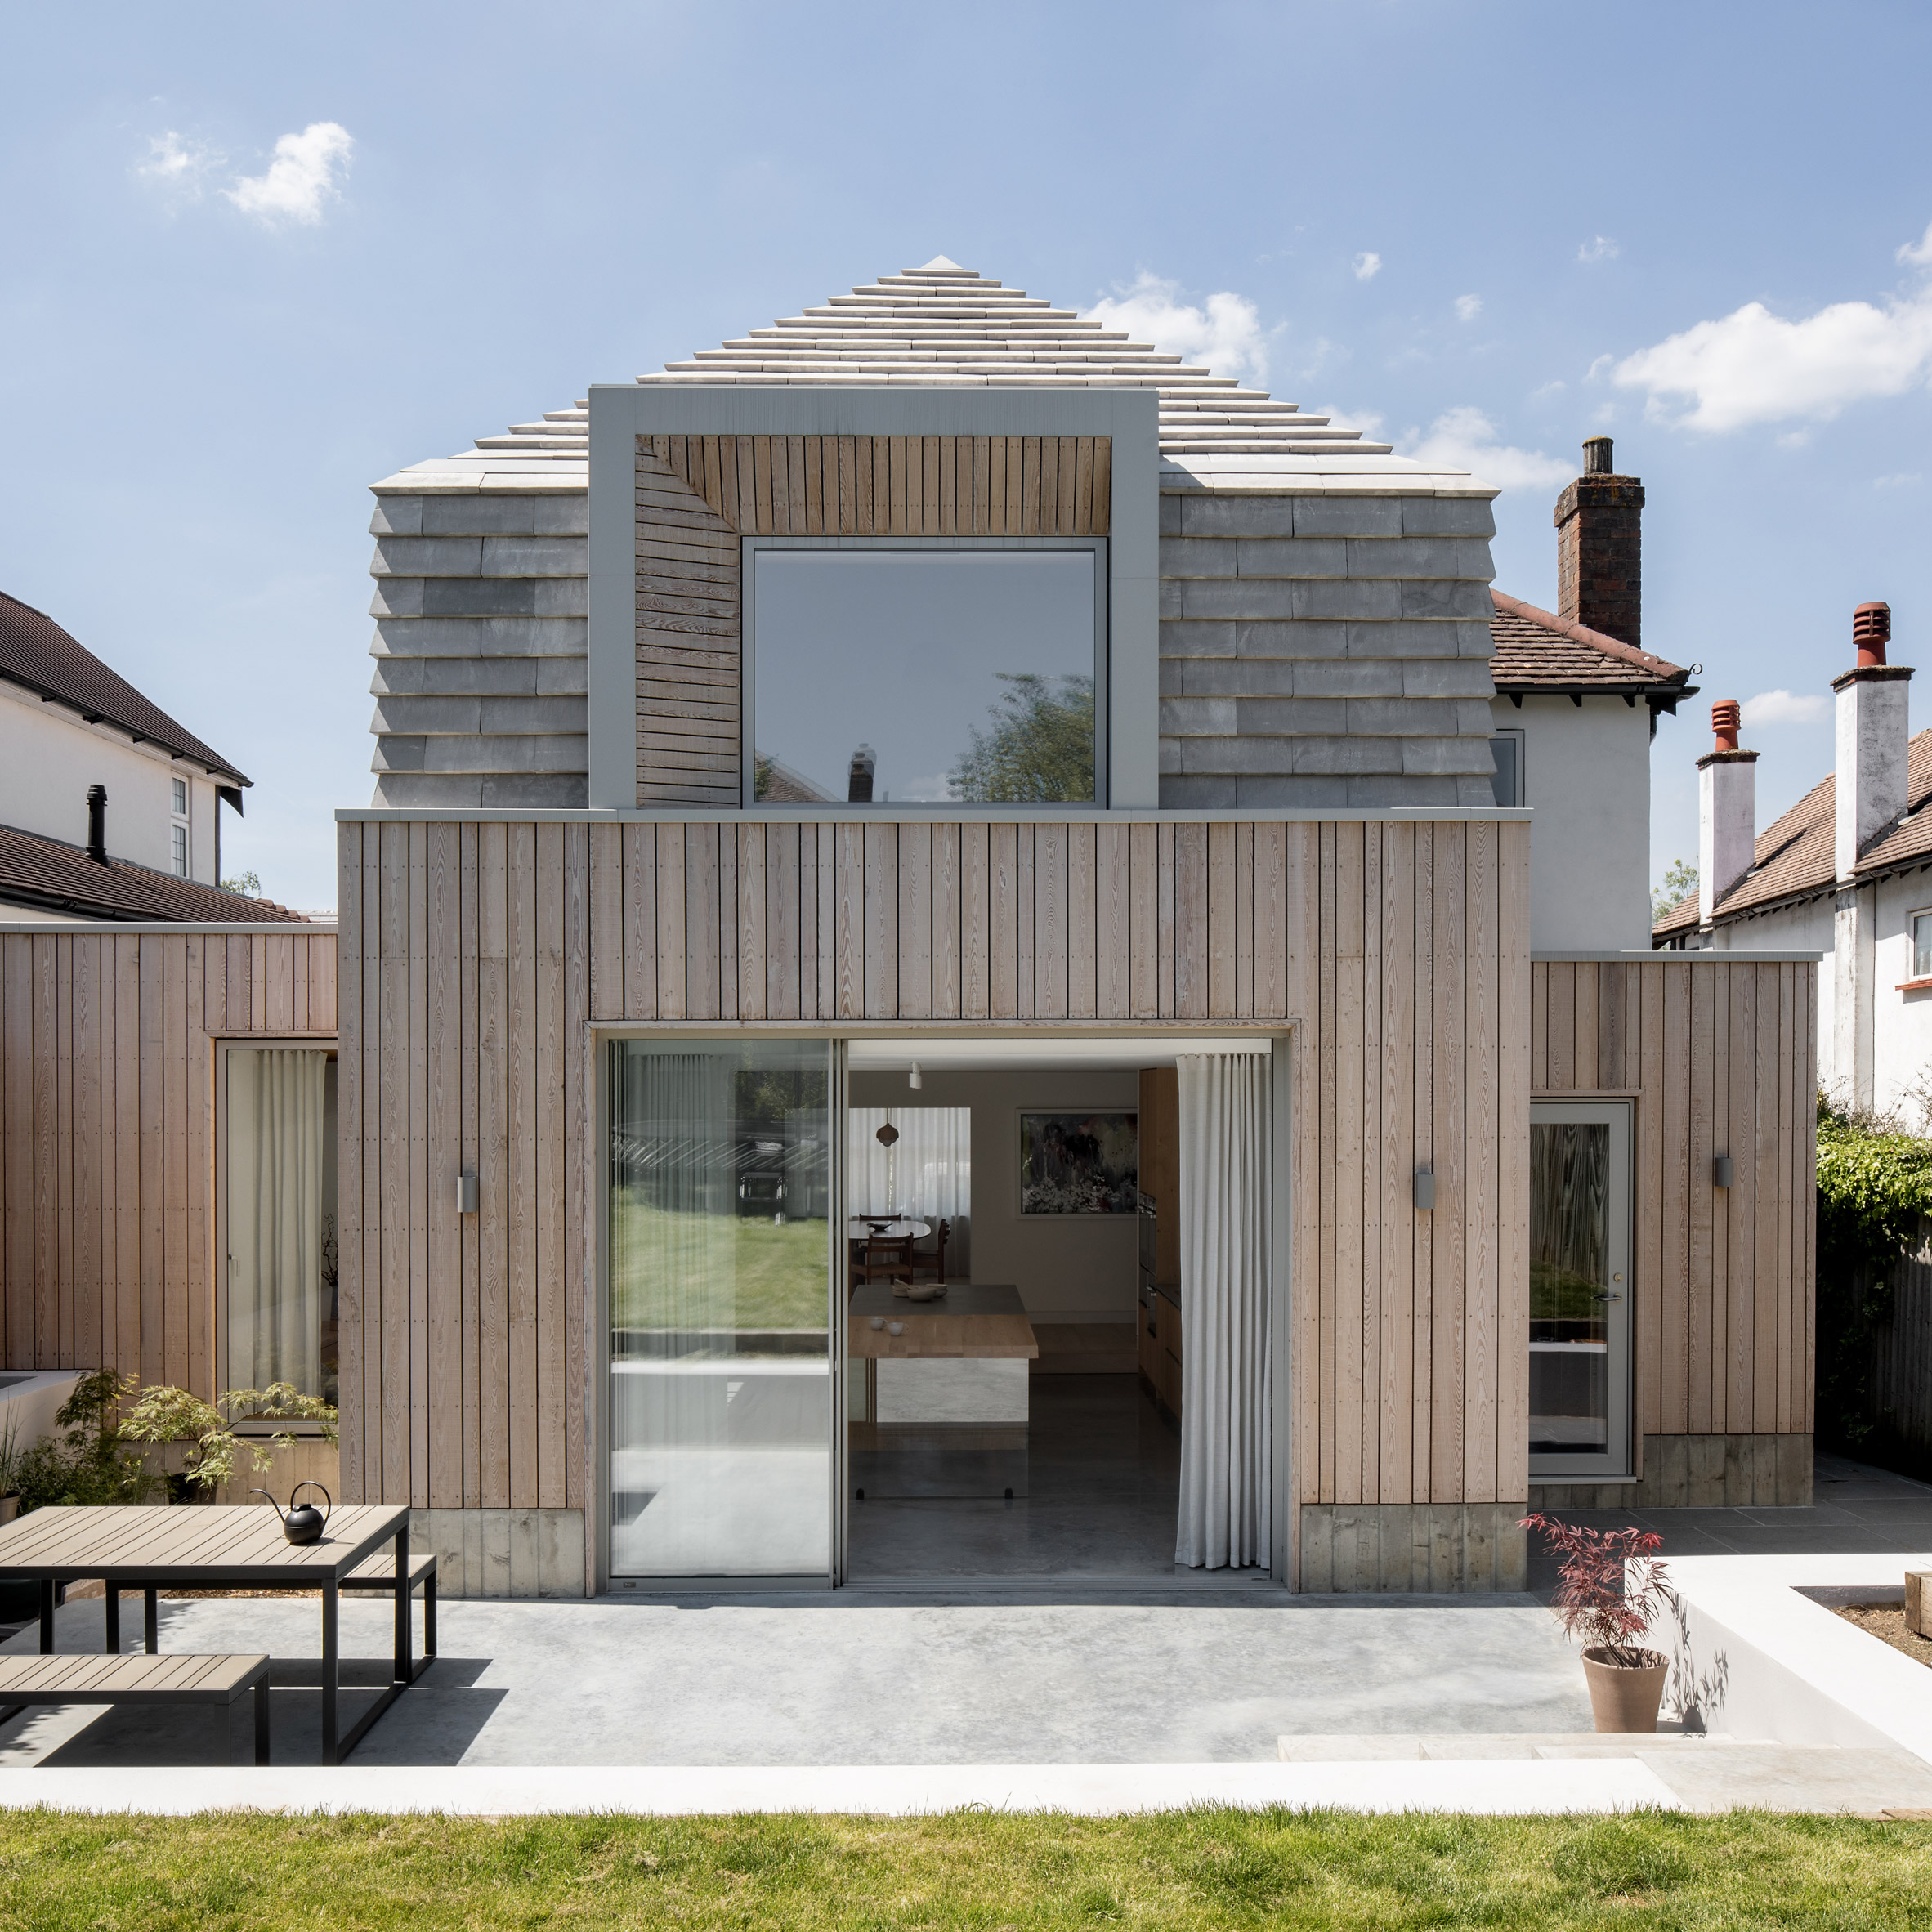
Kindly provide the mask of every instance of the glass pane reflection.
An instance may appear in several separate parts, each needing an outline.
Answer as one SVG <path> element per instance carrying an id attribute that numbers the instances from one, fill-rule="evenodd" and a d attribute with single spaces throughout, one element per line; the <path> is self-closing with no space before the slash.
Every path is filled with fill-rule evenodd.
<path id="1" fill-rule="evenodd" d="M 1531 1130 L 1530 1452 L 1603 1455 L 1609 1453 L 1610 1128 L 1603 1123 L 1532 1124 Z"/>
<path id="2" fill-rule="evenodd" d="M 770 802 L 1080 802 L 1095 798 L 1095 557 L 1093 551 L 758 551 L 754 567 L 754 797 Z"/>
<path id="3" fill-rule="evenodd" d="M 610 1175 L 612 1572 L 615 1576 L 824 1574 L 828 1566 L 831 1406 L 828 1342 L 829 1046 L 818 1042 L 669 1043 L 622 1040 L 611 1045 Z"/>

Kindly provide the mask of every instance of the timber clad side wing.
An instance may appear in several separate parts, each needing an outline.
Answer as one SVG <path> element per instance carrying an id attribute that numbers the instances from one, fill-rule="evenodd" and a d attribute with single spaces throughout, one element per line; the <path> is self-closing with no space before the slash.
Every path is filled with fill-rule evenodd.
<path id="1" fill-rule="evenodd" d="M 329 929 L 295 932 L 65 932 L 0 933 L 0 1335 L 9 1368 L 110 1368 L 212 1397 L 214 1042 L 223 1038 L 333 1037 L 336 1029 L 336 934 Z"/>
<path id="2" fill-rule="evenodd" d="M 1816 966 L 1809 963 L 1661 954 L 1639 961 L 1537 961 L 1532 968 L 1531 1084 L 1536 1096 L 1601 1093 L 1635 1098 L 1634 1198 L 1637 1433 L 1654 1457 L 1661 1438 L 1701 1438 L 1719 1464 L 1703 1493 L 1668 1499 L 1796 1501 L 1792 1470 L 1724 1473 L 1743 1453 L 1735 1438 L 1758 1438 L 1757 1451 L 1775 1454 L 1774 1438 L 1808 1438 L 1813 1428 Z M 1713 1185 L 1713 1160 L 1732 1158 L 1732 1186 Z M 1809 1453 L 1799 1474 L 1809 1496 Z"/>
<path id="3" fill-rule="evenodd" d="M 344 1419 L 342 1477 L 350 1498 L 492 1508 L 581 1509 L 596 1490 L 585 1321 L 596 1318 L 595 1028 L 915 1026 L 1246 1024 L 1290 1031 L 1296 1070 L 1296 1430 L 1303 1502 L 1394 1518 L 1440 1541 L 1444 1512 L 1487 1537 L 1526 1496 L 1527 1200 L 1527 827 L 1524 824 L 800 821 L 713 821 L 459 826 L 343 822 L 342 957 L 360 964 L 358 992 L 344 1001 L 343 1143 L 343 1387 L 364 1398 Z M 442 1210 L 456 1172 L 476 1165 L 481 1211 L 459 1222 Z M 1414 1210 L 1411 1174 L 1432 1164 L 1438 1178 L 1434 1214 Z M 429 1102 L 418 1147 L 403 1101 L 427 1077 Z"/>

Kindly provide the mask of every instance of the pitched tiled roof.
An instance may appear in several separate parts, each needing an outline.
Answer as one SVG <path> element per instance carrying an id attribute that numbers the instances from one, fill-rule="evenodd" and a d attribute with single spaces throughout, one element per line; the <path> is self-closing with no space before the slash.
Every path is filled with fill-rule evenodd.
<path id="1" fill-rule="evenodd" d="M 1833 889 L 1836 883 L 1835 778 L 1829 776 L 1755 839 L 1753 868 L 1718 902 L 1715 918 L 1726 920 Z M 1932 728 L 1912 736 L 1908 745 L 1907 812 L 1862 854 L 1855 870 L 1858 879 L 1871 879 L 1932 865 Z M 1655 923 L 1652 936 L 1663 940 L 1697 928 L 1699 924 L 1697 894 L 1693 892 Z"/>
<path id="2" fill-rule="evenodd" d="M 1152 387 L 1159 393 L 1159 436 L 1165 472 L 1201 478 L 1315 473 L 1342 489 L 1397 475 L 1411 487 L 1488 496 L 1494 491 L 1462 472 L 1436 472 L 1350 429 L 1143 342 L 940 257 L 922 267 L 883 277 L 637 379 L 648 384 L 737 384 L 770 387 Z M 476 441 L 475 451 L 410 467 L 375 489 L 482 488 L 501 490 L 583 487 L 588 425 L 587 401 Z"/>
<path id="3" fill-rule="evenodd" d="M 103 864 L 90 860 L 83 848 L 14 828 L 0 826 L 0 920 L 6 919 L 10 905 L 88 919 L 223 924 L 305 923 L 302 915 L 272 901 L 247 897 L 114 858 Z"/>
<path id="4" fill-rule="evenodd" d="M 1541 608 L 1493 590 L 1491 674 L 1499 691 L 1667 695 L 1674 700 L 1693 695 L 1688 670 Z"/>
<path id="5" fill-rule="evenodd" d="M 98 719 L 127 731 L 138 740 L 151 741 L 178 757 L 188 758 L 242 787 L 252 783 L 230 763 L 168 717 L 44 613 L 0 592 L 0 677 L 74 708 L 91 722 Z"/>

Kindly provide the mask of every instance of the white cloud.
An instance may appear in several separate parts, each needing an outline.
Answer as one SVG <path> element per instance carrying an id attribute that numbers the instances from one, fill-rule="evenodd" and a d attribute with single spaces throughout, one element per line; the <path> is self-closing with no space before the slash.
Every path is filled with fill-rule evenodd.
<path id="1" fill-rule="evenodd" d="M 1241 377 L 1257 387 L 1266 381 L 1269 346 L 1281 329 L 1263 329 L 1254 303 L 1239 294 L 1226 291 L 1209 294 L 1201 306 L 1182 302 L 1180 284 L 1143 270 L 1129 289 L 1093 303 L 1084 313 L 1107 328 L 1125 329 L 1134 339 L 1151 342 L 1160 349 L 1210 368 L 1219 375 Z"/>
<path id="2" fill-rule="evenodd" d="M 1872 488 L 1883 490 L 1908 488 L 1920 485 L 1923 481 L 1923 472 L 1896 472 L 1875 477 L 1872 481 Z"/>
<path id="3" fill-rule="evenodd" d="M 1354 256 L 1352 264 L 1353 272 L 1357 280 L 1365 281 L 1371 279 L 1380 271 L 1382 262 L 1380 255 L 1373 252 L 1365 252 Z"/>
<path id="4" fill-rule="evenodd" d="M 1500 488 L 1554 488 L 1572 479 L 1575 471 L 1571 463 L 1500 443 L 1496 428 L 1478 409 L 1466 405 L 1451 409 L 1433 421 L 1426 435 L 1412 427 L 1402 439 L 1402 454 L 1435 468 L 1471 472 Z"/>
<path id="5" fill-rule="evenodd" d="M 1748 727 L 1813 723 L 1827 716 L 1831 700 L 1821 694 L 1795 694 L 1783 688 L 1764 692 L 1744 700 L 1742 709 L 1743 723 Z"/>
<path id="6" fill-rule="evenodd" d="M 1862 300 L 1833 303 L 1796 322 L 1774 315 L 1761 302 L 1751 302 L 1720 319 L 1705 321 L 1620 361 L 1612 374 L 1618 386 L 1645 391 L 1650 415 L 1675 425 L 1717 432 L 1796 418 L 1828 420 L 1854 402 L 1906 393 L 1932 379 L 1932 281 L 1912 292 L 1887 297 L 1882 308 Z M 1932 268 L 1932 228 L 1925 241 L 1899 249 L 1899 260 Z"/>
<path id="7" fill-rule="evenodd" d="M 1599 234 L 1590 241 L 1580 245 L 1576 258 L 1580 263 L 1591 263 L 1617 258 L 1621 253 L 1620 245 L 1615 239 Z"/>
<path id="8" fill-rule="evenodd" d="M 1603 354 L 1593 360 L 1586 372 L 1585 378 L 1585 382 L 1594 382 L 1600 376 L 1609 371 L 1614 365 L 1617 359 L 1611 354 Z"/>
<path id="9" fill-rule="evenodd" d="M 258 177 L 241 177 L 224 194 L 239 209 L 272 226 L 284 220 L 311 226 L 320 221 L 324 203 L 339 195 L 338 172 L 346 172 L 354 144 L 349 133 L 337 123 L 310 123 L 302 132 L 283 135 L 276 142 L 274 158 L 266 172 Z"/>
<path id="10" fill-rule="evenodd" d="M 1483 299 L 1478 294 L 1471 293 L 1458 297 L 1454 302 L 1455 311 L 1460 320 L 1465 323 L 1473 322 L 1481 313 L 1483 306 Z"/>
<path id="11" fill-rule="evenodd" d="M 208 173 L 224 163 L 225 157 L 203 144 L 181 137 L 176 131 L 169 130 L 150 141 L 148 155 L 134 165 L 136 177 L 175 199 L 199 199 Z"/>
<path id="12" fill-rule="evenodd" d="M 1539 387 L 1532 394 L 1531 399 L 1533 402 L 1547 400 L 1564 391 L 1568 387 L 1561 379 L 1554 379 Z"/>
<path id="13" fill-rule="evenodd" d="M 1366 411 L 1353 411 L 1340 405 L 1330 404 L 1320 406 L 1313 414 L 1329 418 L 1332 427 L 1357 429 L 1366 441 L 1380 440 L 1384 418 L 1379 413 Z"/>
<path id="14" fill-rule="evenodd" d="M 1898 263 L 1923 267 L 1932 267 L 1932 223 L 1929 223 L 1924 236 L 1916 244 L 1908 243 L 1901 245 L 1896 252 L 1895 259 Z"/>

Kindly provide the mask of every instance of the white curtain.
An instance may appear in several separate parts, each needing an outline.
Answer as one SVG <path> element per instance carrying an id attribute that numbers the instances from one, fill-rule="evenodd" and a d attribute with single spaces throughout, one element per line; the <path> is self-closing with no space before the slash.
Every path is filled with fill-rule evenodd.
<path id="1" fill-rule="evenodd" d="M 1268 1566 L 1271 1555 L 1271 1117 L 1268 1057 L 1265 1054 L 1178 1055 L 1183 1381 L 1181 1480 L 1176 1562 L 1193 1568 Z"/>
<path id="2" fill-rule="evenodd" d="M 947 1253 L 947 1272 L 964 1277 L 970 1272 L 971 1167 L 971 1109 L 968 1107 L 897 1107 L 848 1109 L 849 1210 L 855 1214 L 905 1213 L 936 1223 L 941 1217 L 950 1223 Z M 888 1150 L 877 1140 L 878 1129 L 889 1122 L 901 1137 Z"/>
<path id="3" fill-rule="evenodd" d="M 324 1219 L 333 1205 L 324 1200 L 327 1053 L 315 1049 L 230 1049 L 227 1055 L 227 1386 L 261 1389 L 278 1380 L 291 1383 L 303 1394 L 323 1395 L 322 1330 L 326 1309 L 323 1261 Z"/>

